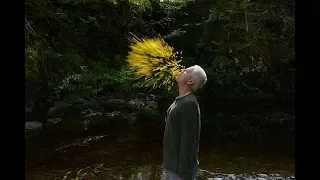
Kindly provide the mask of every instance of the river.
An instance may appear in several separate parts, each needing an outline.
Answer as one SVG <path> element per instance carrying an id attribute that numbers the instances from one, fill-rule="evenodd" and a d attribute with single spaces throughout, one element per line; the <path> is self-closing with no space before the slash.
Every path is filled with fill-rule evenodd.
<path id="1" fill-rule="evenodd" d="M 166 174 L 163 170 L 162 165 L 162 137 L 164 128 L 163 123 L 151 123 L 143 126 L 131 128 L 115 126 L 105 123 L 103 116 L 98 118 L 71 117 L 65 118 L 56 125 L 45 125 L 43 129 L 36 134 L 26 136 L 25 180 L 84 179 L 91 179 L 95 180 L 104 179 L 126 179 L 156 180 L 165 179 Z M 293 136 L 284 138 L 284 140 L 274 141 L 276 140 L 269 141 L 263 140 L 257 141 L 246 138 L 223 138 L 211 137 L 213 133 L 206 133 L 210 131 L 203 131 L 201 138 L 199 158 L 200 165 L 198 175 L 198 179 L 204 179 L 213 178 L 215 173 L 239 174 L 244 173 L 253 173 L 278 174 L 283 177 L 288 177 L 295 174 L 295 170 Z M 272 135 L 277 139 L 277 134 Z"/>

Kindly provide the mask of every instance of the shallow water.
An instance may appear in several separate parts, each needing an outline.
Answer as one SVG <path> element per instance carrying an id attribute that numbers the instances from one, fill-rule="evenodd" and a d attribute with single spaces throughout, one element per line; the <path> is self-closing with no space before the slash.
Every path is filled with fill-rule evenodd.
<path id="1" fill-rule="evenodd" d="M 103 122 L 103 118 L 93 118 L 89 119 L 77 117 L 72 117 L 65 119 L 55 125 L 47 125 L 38 133 L 26 138 L 26 168 L 25 179 L 29 180 L 64 179 L 91 179 L 95 180 L 102 179 L 131 179 L 156 180 L 165 179 L 166 175 L 162 167 L 162 142 L 163 126 L 145 126 L 145 128 L 133 128 L 115 127 Z M 244 139 L 234 139 L 231 141 L 223 141 L 215 142 L 209 137 L 201 139 L 200 146 L 199 160 L 200 164 L 198 175 L 198 179 L 206 179 L 213 176 L 212 173 L 228 173 L 232 174 L 249 173 L 253 172 L 258 173 L 275 173 L 279 174 L 283 177 L 294 175 L 294 151 L 291 147 L 282 142 L 261 145 Z"/>

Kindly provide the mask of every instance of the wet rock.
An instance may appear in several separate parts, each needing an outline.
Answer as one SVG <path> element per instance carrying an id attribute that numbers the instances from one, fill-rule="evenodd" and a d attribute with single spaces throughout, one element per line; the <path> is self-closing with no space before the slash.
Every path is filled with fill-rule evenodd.
<path id="1" fill-rule="evenodd" d="M 132 99 L 134 100 L 130 100 L 127 104 L 128 107 L 133 110 L 142 110 L 142 109 L 145 105 L 144 101 L 140 99 Z"/>
<path id="2" fill-rule="evenodd" d="M 72 109 L 74 107 L 70 104 L 65 102 L 55 102 L 53 107 L 49 108 L 48 115 L 50 117 L 57 117 L 61 116 Z"/>
<path id="3" fill-rule="evenodd" d="M 271 180 L 284 180 L 284 178 L 280 177 L 273 177 L 273 179 Z"/>
<path id="4" fill-rule="evenodd" d="M 82 112 L 80 114 L 85 116 L 86 117 L 99 116 L 103 114 L 100 112 L 95 112 L 90 109 L 92 108 L 88 108 L 87 110 L 80 111 Z"/>
<path id="5" fill-rule="evenodd" d="M 258 177 L 257 180 L 266 180 L 266 178 L 264 178 Z"/>
<path id="6" fill-rule="evenodd" d="M 49 119 L 46 121 L 48 125 L 49 124 L 56 124 L 62 120 L 59 118 L 52 118 L 54 119 Z"/>
<path id="7" fill-rule="evenodd" d="M 101 112 L 92 112 L 90 113 L 85 115 L 85 117 L 99 116 L 103 115 L 102 114 Z"/>
<path id="8" fill-rule="evenodd" d="M 158 108 L 158 103 L 154 101 L 147 101 L 145 105 L 141 110 L 140 108 L 139 114 L 141 115 L 149 118 L 153 118 L 159 115 Z"/>
<path id="9" fill-rule="evenodd" d="M 236 178 L 234 174 L 229 174 L 227 177 L 232 180 L 235 180 Z"/>
<path id="10" fill-rule="evenodd" d="M 138 96 L 141 98 L 146 98 L 148 95 L 144 93 L 138 93 Z"/>
<path id="11" fill-rule="evenodd" d="M 155 95 L 151 94 L 147 96 L 146 99 L 148 101 L 159 101 L 165 98 L 164 97 L 164 96 L 159 95 Z"/>
<path id="12" fill-rule="evenodd" d="M 258 177 L 263 178 L 268 178 L 268 175 L 264 174 L 257 174 Z"/>
<path id="13" fill-rule="evenodd" d="M 43 126 L 41 122 L 31 121 L 27 121 L 29 122 L 25 122 L 25 133 L 28 133 L 40 131 L 43 127 Z"/>
<path id="14" fill-rule="evenodd" d="M 144 108 L 150 110 L 159 108 L 158 107 L 158 103 L 154 101 L 147 101 Z"/>
<path id="15" fill-rule="evenodd" d="M 25 107 L 25 121 L 30 121 L 32 118 L 32 109 L 27 107 Z"/>
<path id="16" fill-rule="evenodd" d="M 75 93 L 69 94 L 63 97 L 62 101 L 68 103 L 72 104 L 75 103 L 81 103 L 86 100 L 84 99 L 87 98 L 90 96 L 90 92 L 77 92 L 79 93 Z"/>
<path id="17" fill-rule="evenodd" d="M 110 107 L 116 108 L 121 107 L 123 107 L 125 105 L 126 101 L 122 99 L 111 99 L 107 100 L 104 104 L 105 106 Z"/>
<path id="18" fill-rule="evenodd" d="M 78 104 L 75 104 L 74 102 L 75 108 L 76 109 L 81 110 L 89 108 L 95 109 L 99 107 L 99 103 L 93 99 L 89 100 L 84 100 L 78 101 Z"/>
<path id="19" fill-rule="evenodd" d="M 83 101 L 84 99 L 77 94 L 70 94 L 68 95 L 63 97 L 62 101 L 70 104 L 77 103 Z"/>
<path id="20" fill-rule="evenodd" d="M 156 96 L 152 94 L 151 94 L 147 96 L 146 100 L 149 101 L 157 101 L 158 100 L 157 96 Z"/>
<path id="21" fill-rule="evenodd" d="M 131 141 L 135 141 L 138 140 L 138 136 L 135 134 L 130 133 L 121 137 L 119 137 L 115 140 L 119 143 L 127 143 Z"/>
<path id="22" fill-rule="evenodd" d="M 75 99 L 74 101 L 68 103 L 72 103 L 74 105 L 83 104 L 89 102 L 83 98 L 77 98 L 79 99 Z"/>
<path id="23" fill-rule="evenodd" d="M 132 125 L 133 124 L 135 124 L 137 117 L 137 113 L 132 113 L 130 114 L 124 114 L 123 113 L 122 118 L 128 122 L 128 123 Z"/>
<path id="24" fill-rule="evenodd" d="M 99 104 L 99 103 L 96 99 L 92 98 L 90 98 L 89 101 L 90 102 L 92 103 Z"/>
<path id="25" fill-rule="evenodd" d="M 219 177 L 215 178 L 213 179 L 215 180 L 223 180 L 223 178 Z"/>
<path id="26" fill-rule="evenodd" d="M 106 115 L 109 119 L 113 119 L 114 117 L 118 117 L 122 114 L 121 113 L 120 111 L 114 111 L 111 113 L 107 113 Z"/>
<path id="27" fill-rule="evenodd" d="M 114 93 L 113 94 L 114 98 L 117 99 L 125 99 L 125 93 L 121 92 L 116 92 Z"/>
<path id="28" fill-rule="evenodd" d="M 228 174 L 216 173 L 208 172 L 210 171 L 200 169 L 198 172 L 197 177 L 200 179 L 208 179 L 214 180 L 218 179 L 227 180 L 290 180 L 295 177 L 293 177 L 293 176 L 285 178 L 279 176 L 281 175 L 277 174 L 275 175 L 273 174 L 268 175 L 266 174 L 260 174 L 252 173 L 246 174 L 248 173 L 242 174 L 236 174 L 238 175 L 232 174 Z"/>
<path id="29" fill-rule="evenodd" d="M 29 108 L 26 107 L 25 109 L 25 113 L 31 113 L 33 111 L 31 110 L 33 109 Z"/>
<path id="30" fill-rule="evenodd" d="M 91 108 L 87 108 L 89 109 L 83 110 L 79 113 L 82 115 L 92 114 L 91 113 L 93 112 Z"/>
<path id="31" fill-rule="evenodd" d="M 112 94 L 109 92 L 108 92 L 104 93 L 105 94 L 98 96 L 100 97 L 95 98 L 96 101 L 100 104 L 105 104 L 106 101 L 110 99 L 114 99 Z"/>

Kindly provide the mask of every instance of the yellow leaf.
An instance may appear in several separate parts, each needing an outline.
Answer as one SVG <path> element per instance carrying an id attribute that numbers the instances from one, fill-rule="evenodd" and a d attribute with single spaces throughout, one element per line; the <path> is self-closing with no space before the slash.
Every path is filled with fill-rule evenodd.
<path id="1" fill-rule="evenodd" d="M 136 69 L 135 76 L 137 78 L 146 81 L 145 86 L 153 86 L 153 88 L 168 84 L 173 84 L 172 79 L 179 73 L 180 73 L 184 66 L 180 64 L 182 57 L 179 60 L 177 55 L 182 54 L 182 52 L 173 52 L 174 48 L 169 46 L 163 39 L 159 37 L 153 38 L 143 38 L 141 39 L 133 34 L 133 38 L 129 39 L 130 43 L 130 47 L 131 51 L 128 52 L 127 61 L 128 65 Z M 164 78 L 165 73 L 169 73 L 171 77 Z M 172 86 L 168 86 L 168 90 L 170 90 Z"/>

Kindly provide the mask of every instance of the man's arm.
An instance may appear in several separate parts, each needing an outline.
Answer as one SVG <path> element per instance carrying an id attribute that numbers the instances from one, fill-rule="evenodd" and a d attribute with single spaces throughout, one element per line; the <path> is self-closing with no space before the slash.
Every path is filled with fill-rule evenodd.
<path id="1" fill-rule="evenodd" d="M 187 180 L 192 179 L 193 157 L 196 150 L 196 136 L 198 120 L 198 113 L 196 104 L 192 102 L 187 102 L 186 104 L 182 105 L 181 110 L 181 140 L 179 158 L 178 176 L 180 179 Z"/>

